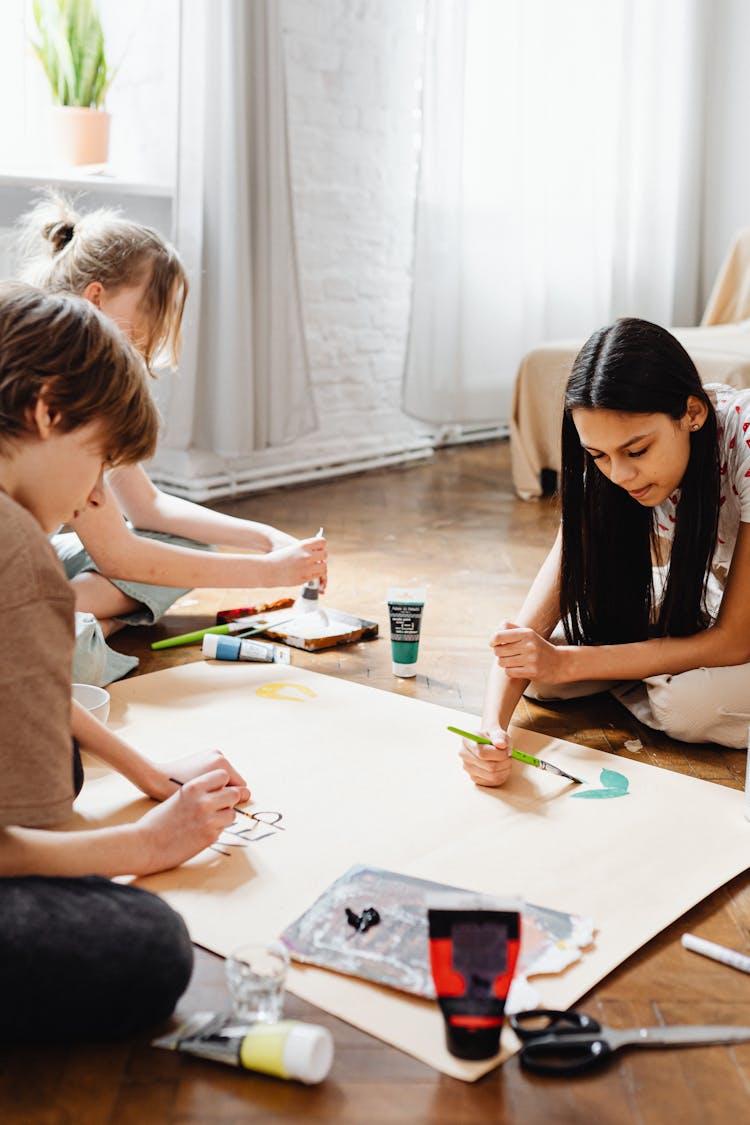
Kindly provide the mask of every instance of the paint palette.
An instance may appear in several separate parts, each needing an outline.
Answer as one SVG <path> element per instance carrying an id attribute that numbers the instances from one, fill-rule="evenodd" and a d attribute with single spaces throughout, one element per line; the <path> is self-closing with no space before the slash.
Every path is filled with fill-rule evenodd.
<path id="1" fill-rule="evenodd" d="M 282 610 L 258 616 L 258 626 L 265 623 L 264 634 L 287 645 L 309 651 L 317 651 L 337 646 L 373 639 L 378 635 L 378 624 L 339 610 L 325 608 L 325 613 L 314 611 L 299 614 L 290 619 L 290 610 Z"/>
<path id="2" fill-rule="evenodd" d="M 456 891 L 454 887 L 357 863 L 325 890 L 306 912 L 285 929 L 280 937 L 295 961 L 337 971 L 432 1000 L 435 994 L 429 963 L 427 912 L 428 899 L 437 892 Z M 513 986 L 516 992 L 508 1011 L 536 1005 L 538 998 L 530 993 L 527 977 L 561 972 L 580 958 L 582 951 L 593 942 L 593 920 L 526 902 L 523 908 L 521 953 Z M 366 910 L 377 911 L 377 923 L 362 932 L 353 929 L 349 914 L 361 916 Z"/>

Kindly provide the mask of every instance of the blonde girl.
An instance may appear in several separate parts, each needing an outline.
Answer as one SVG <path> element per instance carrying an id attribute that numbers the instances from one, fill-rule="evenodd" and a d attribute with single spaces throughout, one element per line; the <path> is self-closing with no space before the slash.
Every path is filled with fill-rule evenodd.
<path id="1" fill-rule="evenodd" d="M 324 590 L 327 575 L 325 539 L 299 540 L 275 527 L 220 514 L 157 489 L 141 465 L 128 465 L 109 473 L 104 490 L 112 495 L 113 503 L 92 506 L 69 524 L 69 532 L 53 540 L 75 590 L 78 619 L 78 641 L 74 674 L 78 680 L 104 684 L 126 673 L 138 662 L 108 649 L 103 640 L 125 624 L 153 624 L 172 603 L 193 587 L 225 587 L 294 586 L 316 577 Z M 51 292 L 72 292 L 84 297 L 115 322 L 143 354 L 150 370 L 164 362 L 176 364 L 179 355 L 181 322 L 188 290 L 186 273 L 175 250 L 157 232 L 104 209 L 79 216 L 62 197 L 51 195 L 21 220 L 24 279 Z M 255 555 L 206 552 L 207 543 L 259 553 Z"/>

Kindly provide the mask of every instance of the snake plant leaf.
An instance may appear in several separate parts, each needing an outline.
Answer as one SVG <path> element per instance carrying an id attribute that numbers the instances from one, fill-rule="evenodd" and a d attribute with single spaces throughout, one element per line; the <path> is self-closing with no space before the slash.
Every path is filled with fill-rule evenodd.
<path id="1" fill-rule="evenodd" d="M 106 79 L 106 63 L 104 57 L 104 45 L 102 31 L 98 28 L 98 33 L 92 34 L 84 46 L 81 54 L 78 78 L 78 90 L 79 104 L 96 107 L 100 102 L 101 89 Z"/>
<path id="2" fill-rule="evenodd" d="M 95 0 L 33 0 L 33 13 L 39 37 L 32 45 L 48 79 L 54 101 L 61 105 L 99 108 L 103 103 L 112 78 L 107 65 L 103 32 Z"/>

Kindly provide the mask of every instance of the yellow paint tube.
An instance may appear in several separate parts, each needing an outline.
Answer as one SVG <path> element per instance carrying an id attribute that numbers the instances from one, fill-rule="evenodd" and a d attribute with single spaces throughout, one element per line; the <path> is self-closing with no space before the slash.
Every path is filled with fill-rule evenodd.
<path id="1" fill-rule="evenodd" d="M 320 1025 L 288 1020 L 271 1023 L 240 1024 L 230 1015 L 212 1012 L 196 1012 L 174 1032 L 153 1041 L 151 1045 L 183 1052 L 286 1079 L 295 1079 L 307 1084 L 320 1083 L 329 1073 L 333 1059 L 333 1040 L 329 1031 Z"/>

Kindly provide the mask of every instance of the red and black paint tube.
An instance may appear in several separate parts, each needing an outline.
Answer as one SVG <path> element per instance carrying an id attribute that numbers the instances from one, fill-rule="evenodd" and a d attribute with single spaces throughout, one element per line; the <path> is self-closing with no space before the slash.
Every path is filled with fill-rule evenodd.
<path id="1" fill-rule="evenodd" d="M 428 908 L 430 963 L 437 996 L 445 1021 L 447 1047 L 454 1056 L 469 1059 L 489 1058 L 498 1052 L 506 1002 L 519 954 L 521 930 L 521 908 L 517 900 L 495 905 L 491 900 L 478 904 L 478 896 L 468 895 L 454 898 L 449 906 L 447 898 Z"/>

